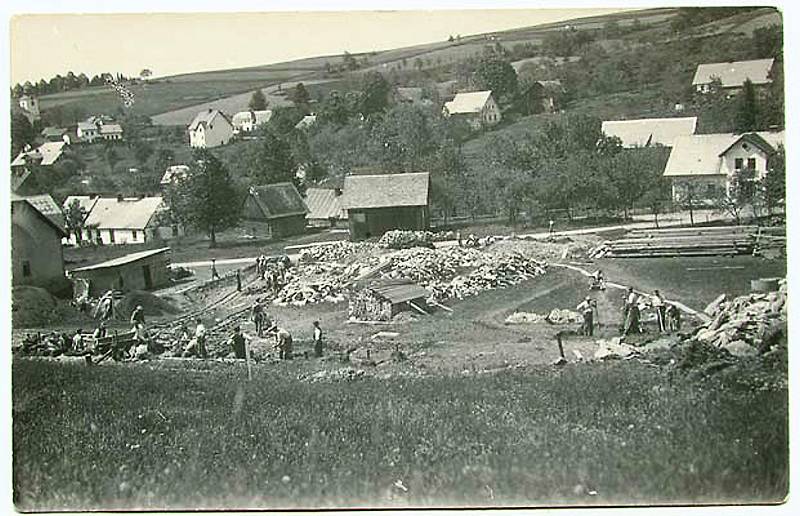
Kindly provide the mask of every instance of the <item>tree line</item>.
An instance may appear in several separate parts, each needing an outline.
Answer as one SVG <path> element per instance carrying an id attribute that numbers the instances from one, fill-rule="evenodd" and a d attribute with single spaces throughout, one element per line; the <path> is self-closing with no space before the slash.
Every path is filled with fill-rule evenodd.
<path id="1" fill-rule="evenodd" d="M 103 73 L 95 75 L 90 78 L 84 73 L 76 74 L 70 71 L 63 75 L 58 74 L 48 80 L 41 79 L 37 82 L 26 81 L 22 84 L 17 83 L 12 88 L 11 93 L 14 98 L 18 98 L 24 94 L 38 96 L 86 88 L 96 86 L 105 86 L 107 77 L 112 77 L 119 81 L 127 81 L 131 79 L 120 73 L 113 74 L 109 73 Z"/>

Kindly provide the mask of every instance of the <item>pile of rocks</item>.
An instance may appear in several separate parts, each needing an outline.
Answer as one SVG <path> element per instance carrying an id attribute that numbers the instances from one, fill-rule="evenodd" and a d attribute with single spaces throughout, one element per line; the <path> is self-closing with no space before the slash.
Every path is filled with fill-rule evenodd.
<path id="1" fill-rule="evenodd" d="M 774 336 L 783 332 L 787 319 L 787 290 L 786 279 L 781 279 L 778 291 L 763 293 L 752 293 L 729 300 L 726 296 L 721 296 L 707 307 L 705 311 L 713 320 L 697 329 L 692 336 L 694 340 L 722 348 L 737 356 L 755 355 L 768 349 Z"/>
<path id="2" fill-rule="evenodd" d="M 365 242 L 350 242 L 342 241 L 303 249 L 300 253 L 300 261 L 305 262 L 347 262 L 354 257 L 362 254 L 374 252 L 375 248 L 373 244 Z"/>
<path id="3" fill-rule="evenodd" d="M 456 276 L 450 281 L 437 281 L 431 282 L 426 286 L 431 292 L 434 300 L 459 299 L 479 294 L 487 290 L 507 287 L 535 277 L 545 273 L 545 264 L 525 257 L 520 254 L 511 254 L 481 265 L 467 275 Z"/>
<path id="4" fill-rule="evenodd" d="M 506 324 L 525 324 L 546 322 L 552 324 L 560 325 L 565 324 L 582 323 L 582 316 L 576 312 L 566 309 L 552 309 L 548 315 L 542 315 L 530 312 L 514 312 L 505 319 Z"/>
<path id="5" fill-rule="evenodd" d="M 397 230 L 386 231 L 378 242 L 379 247 L 391 249 L 405 249 L 413 247 L 432 247 L 432 243 L 438 241 L 452 240 L 456 239 L 456 235 L 451 231 L 441 232 Z"/>
<path id="6" fill-rule="evenodd" d="M 437 250 L 418 248 L 399 251 L 390 258 L 390 265 L 386 271 L 382 272 L 382 276 L 388 278 L 407 278 L 425 286 L 436 281 L 448 280 L 455 277 L 462 269 L 478 267 L 486 262 L 486 256 L 476 249 L 452 247 Z"/>

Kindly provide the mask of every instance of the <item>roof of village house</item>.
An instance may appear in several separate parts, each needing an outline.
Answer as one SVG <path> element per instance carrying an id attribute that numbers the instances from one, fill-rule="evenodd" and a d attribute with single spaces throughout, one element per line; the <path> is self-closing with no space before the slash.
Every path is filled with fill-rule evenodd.
<path id="1" fill-rule="evenodd" d="M 714 78 L 719 78 L 723 87 L 740 87 L 748 78 L 754 85 L 771 83 L 769 75 L 775 59 L 769 59 L 763 59 L 722 63 L 710 63 L 698 65 L 692 84 L 695 85 L 710 84 Z"/>
<path id="2" fill-rule="evenodd" d="M 97 202 L 99 198 L 97 195 L 73 195 L 66 197 L 62 205 L 62 209 L 65 213 L 71 204 L 76 201 L 83 210 L 87 217 Z"/>
<path id="3" fill-rule="evenodd" d="M 160 184 L 163 185 L 168 185 L 174 182 L 180 177 L 185 177 L 189 170 L 189 166 L 184 164 L 180 164 L 178 165 L 173 165 L 167 168 L 161 179 Z"/>
<path id="4" fill-rule="evenodd" d="M 25 202 L 31 206 L 42 218 L 52 226 L 63 236 L 68 236 L 64 226 L 64 216 L 61 210 L 50 195 L 46 194 L 22 196 L 12 192 L 11 197 L 12 202 Z"/>
<path id="5" fill-rule="evenodd" d="M 51 165 L 56 162 L 63 152 L 63 148 L 67 144 L 61 140 L 56 142 L 45 142 L 35 149 L 21 152 L 12 162 L 10 166 L 22 166 L 26 164 L 28 159 L 36 159 L 41 158 L 40 165 L 45 166 Z"/>
<path id="6" fill-rule="evenodd" d="M 68 132 L 67 129 L 52 126 L 48 126 L 41 131 L 41 135 L 46 138 L 49 137 L 61 137 Z"/>
<path id="7" fill-rule="evenodd" d="M 24 169 L 12 169 L 11 174 L 11 191 L 16 192 L 20 189 L 31 176 L 30 170 Z"/>
<path id="8" fill-rule="evenodd" d="M 294 184 L 289 182 L 250 187 L 249 196 L 254 199 L 256 204 L 266 219 L 271 219 L 296 215 L 305 215 L 308 211 L 307 207 Z"/>
<path id="9" fill-rule="evenodd" d="M 268 122 L 273 115 L 273 110 L 268 110 L 254 111 L 244 111 L 234 114 L 231 120 L 233 127 L 239 127 L 247 123 L 250 123 L 254 125 L 259 125 Z"/>
<path id="10" fill-rule="evenodd" d="M 329 219 L 333 218 L 340 219 L 347 219 L 346 211 L 342 207 L 339 198 L 334 189 L 320 188 L 308 188 L 306 191 L 305 203 L 309 211 L 305 218 L 310 219 Z"/>
<path id="11" fill-rule="evenodd" d="M 120 124 L 112 123 L 105 123 L 100 126 L 100 134 L 122 134 L 123 130 Z"/>
<path id="12" fill-rule="evenodd" d="M 98 198 L 85 222 L 85 226 L 100 229 L 119 229 L 144 230 L 155 214 L 164 208 L 161 195 L 160 196 L 144 197 L 124 198 L 120 200 L 116 197 L 106 197 Z"/>
<path id="13" fill-rule="evenodd" d="M 427 298 L 430 294 L 426 289 L 415 283 L 407 279 L 384 279 L 382 280 L 376 280 L 370 283 L 366 288 L 395 304 L 422 298 Z"/>
<path id="14" fill-rule="evenodd" d="M 678 136 L 694 134 L 698 117 L 683 117 L 681 118 L 656 118 L 629 120 L 606 121 L 602 122 L 602 132 L 608 136 L 614 136 L 619 137 L 624 147 L 640 147 L 658 144 L 671 147 Z"/>
<path id="15" fill-rule="evenodd" d="M 77 272 L 87 271 L 108 268 L 120 266 L 128 264 L 156 255 L 170 251 L 170 247 L 165 247 L 163 248 L 148 250 L 132 253 L 127 255 L 89 266 L 82 267 L 70 270 L 72 273 Z"/>
<path id="16" fill-rule="evenodd" d="M 427 206 L 429 198 L 429 173 L 422 173 L 387 174 L 369 175 L 345 175 L 343 193 L 340 199 L 343 208 L 348 209 L 394 207 L 407 206 Z"/>
<path id="17" fill-rule="evenodd" d="M 84 121 L 82 122 L 78 122 L 77 127 L 79 129 L 83 132 L 84 131 L 93 130 L 97 130 L 97 126 L 95 123 L 91 122 Z"/>
<path id="18" fill-rule="evenodd" d="M 317 116 L 315 114 L 311 114 L 303 117 L 295 126 L 296 129 L 305 129 L 315 124 Z"/>
<path id="19" fill-rule="evenodd" d="M 450 114 L 465 114 L 480 113 L 492 95 L 492 91 L 482 91 L 463 93 L 458 93 L 452 101 L 445 103 L 445 107 Z"/>
<path id="20" fill-rule="evenodd" d="M 189 130 L 192 131 L 197 130 L 201 126 L 210 125 L 218 116 L 230 125 L 232 125 L 228 119 L 221 111 L 214 109 L 207 109 L 209 110 L 202 111 L 197 114 L 189 126 Z"/>
<path id="21" fill-rule="evenodd" d="M 741 140 L 752 138 L 751 133 L 741 134 L 724 133 L 720 134 L 688 135 L 676 138 L 664 172 L 664 176 L 687 176 L 716 175 L 721 174 L 722 156 L 735 144 Z M 784 138 L 784 131 L 778 132 L 758 132 L 752 133 L 774 149 L 783 144 Z"/>

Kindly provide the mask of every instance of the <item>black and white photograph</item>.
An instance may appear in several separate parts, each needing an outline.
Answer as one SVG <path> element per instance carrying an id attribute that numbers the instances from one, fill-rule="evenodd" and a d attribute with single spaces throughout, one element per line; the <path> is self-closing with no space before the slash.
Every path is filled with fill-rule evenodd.
<path id="1" fill-rule="evenodd" d="M 680 5 L 666 1 L 659 5 L 421 4 L 294 7 L 249 3 L 241 11 L 222 2 L 113 7 L 50 2 L 43 8 L 18 2 L 7 12 L 8 160 L 5 321 L 10 345 L 6 355 L 8 510 L 17 512 L 543 509 L 622 508 L 786 511 L 790 493 L 787 135 L 784 23 L 789 56 L 790 16 L 778 5 Z"/>

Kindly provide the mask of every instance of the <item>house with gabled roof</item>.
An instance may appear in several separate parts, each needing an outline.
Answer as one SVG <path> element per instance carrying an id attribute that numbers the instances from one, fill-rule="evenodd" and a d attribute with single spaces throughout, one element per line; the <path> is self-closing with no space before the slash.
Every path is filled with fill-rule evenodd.
<path id="1" fill-rule="evenodd" d="M 744 82 L 749 79 L 755 86 L 763 86 L 772 82 L 771 71 L 774 64 L 774 59 L 763 59 L 721 63 L 707 63 L 698 65 L 692 84 L 699 93 L 709 92 L 715 80 L 719 80 L 722 88 L 730 91 L 742 88 Z"/>
<path id="2" fill-rule="evenodd" d="M 430 179 L 429 173 L 345 175 L 343 193 L 340 201 L 342 206 L 347 212 L 351 241 L 381 236 L 387 231 L 396 229 L 417 230 L 426 230 L 429 226 L 429 202 Z"/>
<path id="3" fill-rule="evenodd" d="M 180 225 L 172 223 L 168 209 L 161 196 L 141 197 L 100 197 L 96 199 L 84 222 L 82 240 L 106 245 L 117 244 L 140 244 L 158 240 L 168 240 L 183 235 L 183 229 Z"/>
<path id="4" fill-rule="evenodd" d="M 501 121 L 501 115 L 499 107 L 492 95 L 492 91 L 479 91 L 475 92 L 457 93 L 452 101 L 446 102 L 443 108 L 443 115 L 447 117 L 454 117 L 463 118 L 474 129 L 479 129 L 485 126 L 490 126 L 495 125 Z"/>
<path id="5" fill-rule="evenodd" d="M 260 126 L 269 122 L 273 115 L 273 110 L 265 110 L 255 111 L 251 110 L 236 113 L 232 118 L 233 134 L 235 135 L 252 132 Z"/>
<path id="6" fill-rule="evenodd" d="M 59 207 L 49 195 L 22 196 L 12 192 L 11 197 L 12 231 L 11 237 L 12 251 L 12 285 L 29 285 L 58 288 L 58 282 L 64 278 L 64 263 L 61 239 L 67 236 L 63 216 Z"/>
<path id="7" fill-rule="evenodd" d="M 19 153 L 11 163 L 12 170 L 26 168 L 31 165 L 37 165 L 45 167 L 52 165 L 57 162 L 62 155 L 67 144 L 63 141 L 48 141 L 35 148 L 28 146 Z"/>
<path id="8" fill-rule="evenodd" d="M 623 147 L 630 148 L 654 146 L 658 145 L 672 147 L 677 137 L 691 135 L 695 133 L 697 122 L 697 117 L 683 117 L 679 118 L 656 118 L 607 121 L 602 122 L 602 132 L 608 137 L 617 137 L 621 140 Z"/>
<path id="9" fill-rule="evenodd" d="M 280 238 L 303 233 L 305 230 L 307 207 L 294 184 L 290 182 L 284 182 L 266 185 L 250 187 L 243 206 L 242 217 L 243 222 L 252 235 L 263 238 Z"/>
<path id="10" fill-rule="evenodd" d="M 304 200 L 309 211 L 306 216 L 307 225 L 314 227 L 334 227 L 347 222 L 347 213 L 342 207 L 340 201 L 340 197 L 342 193 L 341 189 L 335 188 L 307 188 L 305 194 Z"/>
<path id="11" fill-rule="evenodd" d="M 748 170 L 754 180 L 762 180 L 767 173 L 770 159 L 784 142 L 784 131 L 779 132 L 755 132 L 740 134 L 711 134 L 680 136 L 675 141 L 663 174 L 672 184 L 672 197 L 675 202 L 681 202 L 691 198 L 695 200 L 713 200 L 730 187 L 732 177 L 738 172 Z"/>
<path id="12" fill-rule="evenodd" d="M 190 139 L 190 146 L 194 148 L 210 148 L 219 146 L 228 143 L 233 136 L 233 126 L 230 120 L 221 112 L 215 109 L 210 109 L 198 113 L 190 124 L 188 128 Z"/>

